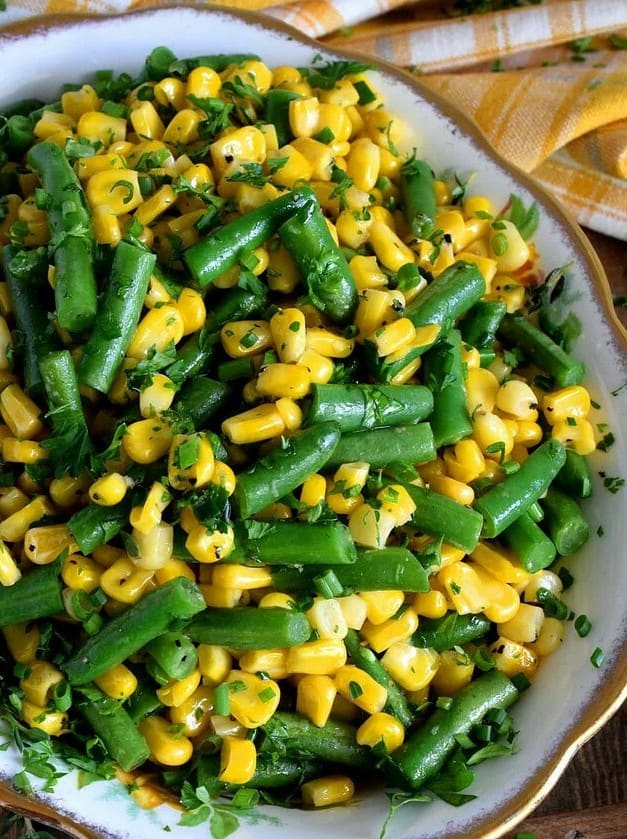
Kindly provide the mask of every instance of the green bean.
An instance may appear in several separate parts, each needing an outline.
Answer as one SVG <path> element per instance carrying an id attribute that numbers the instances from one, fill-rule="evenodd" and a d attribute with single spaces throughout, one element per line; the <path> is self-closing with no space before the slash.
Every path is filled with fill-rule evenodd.
<path id="1" fill-rule="evenodd" d="M 384 426 L 404 425 L 427 419 L 433 408 L 433 398 L 429 389 L 419 385 L 322 384 L 313 384 L 311 388 L 311 401 L 307 414 L 307 423 L 312 424 L 331 420 L 337 423 L 343 433 L 371 429 Z"/>
<path id="2" fill-rule="evenodd" d="M 481 516 L 478 512 L 434 491 L 416 486 L 410 483 L 401 482 L 416 505 L 416 509 L 412 515 L 411 522 L 419 530 L 430 535 L 443 538 L 445 542 L 449 543 L 469 553 L 475 548 L 478 542 L 483 521 Z"/>
<path id="3" fill-rule="evenodd" d="M 193 335 L 178 349 L 175 360 L 166 367 L 163 372 L 175 383 L 179 384 L 200 374 L 207 369 L 213 358 L 216 347 L 219 342 L 219 335 L 204 328 L 199 332 Z"/>
<path id="4" fill-rule="evenodd" d="M 507 311 L 506 302 L 495 300 L 479 300 L 470 308 L 459 324 L 463 341 L 480 350 L 492 347 L 496 339 L 497 332 L 500 324 Z"/>
<path id="5" fill-rule="evenodd" d="M 405 742 L 391 757 L 389 762 L 399 783 L 408 789 L 418 790 L 437 774 L 458 745 L 457 737 L 468 733 L 475 724 L 479 724 L 487 712 L 493 709 L 506 709 L 518 699 L 519 693 L 511 681 L 501 672 L 494 670 L 482 675 L 462 689 L 454 698 L 448 708 L 438 708 Z"/>
<path id="6" fill-rule="evenodd" d="M 323 761 L 296 757 L 287 757 L 272 751 L 272 753 L 261 753 L 257 756 L 254 776 L 247 783 L 235 785 L 223 785 L 226 795 L 241 788 L 264 789 L 270 790 L 293 786 L 299 786 L 308 779 L 322 776 L 328 767 Z M 220 759 L 218 755 L 199 755 L 196 764 L 196 781 L 198 786 L 205 786 L 212 787 L 217 784 L 220 771 Z"/>
<path id="7" fill-rule="evenodd" d="M 566 460 L 564 465 L 555 478 L 555 486 L 570 495 L 574 495 L 579 498 L 584 498 L 589 497 L 592 493 L 592 473 L 587 459 L 583 456 L 570 449 L 566 449 Z"/>
<path id="8" fill-rule="evenodd" d="M 387 547 L 380 549 L 357 549 L 357 560 L 352 564 L 332 566 L 333 572 L 345 590 L 362 591 L 399 590 L 410 592 L 425 592 L 429 590 L 429 583 L 427 573 L 417 558 L 407 549 L 400 547 Z M 324 569 L 280 567 L 272 569 L 273 582 L 277 590 L 290 592 L 311 591 L 314 585 L 315 578 Z"/>
<path id="9" fill-rule="evenodd" d="M 565 462 L 565 449 L 562 443 L 555 439 L 550 439 L 542 444 L 530 454 L 517 471 L 507 475 L 502 482 L 494 486 L 474 501 L 474 509 L 482 515 L 484 520 L 483 537 L 494 538 L 502 532 L 544 494 Z"/>
<path id="10" fill-rule="evenodd" d="M 127 711 L 133 722 L 137 723 L 149 715 L 161 709 L 163 705 L 157 696 L 155 689 L 145 681 L 139 680 L 137 688 L 128 700 L 126 704 Z"/>
<path id="11" fill-rule="evenodd" d="M 354 630 L 349 630 L 345 642 L 351 663 L 357 666 L 385 688 L 387 692 L 387 698 L 384 710 L 396 718 L 406 728 L 412 725 L 414 716 L 402 688 L 390 676 L 372 650 L 361 645 L 358 633 Z"/>
<path id="12" fill-rule="evenodd" d="M 255 361 L 251 358 L 242 358 L 230 359 L 219 364 L 217 370 L 218 379 L 222 382 L 229 382 L 244 379 L 250 379 L 254 377 L 256 373 L 256 368 Z"/>
<path id="13" fill-rule="evenodd" d="M 444 617 L 433 619 L 421 618 L 418 628 L 412 636 L 412 642 L 416 647 L 429 648 L 441 652 L 479 639 L 488 633 L 492 624 L 483 614 L 470 614 L 462 615 L 450 610 Z"/>
<path id="14" fill-rule="evenodd" d="M 576 499 L 571 497 L 559 489 L 552 486 L 541 501 L 545 514 L 544 524 L 560 556 L 567 556 L 573 554 L 583 546 L 589 537 L 589 526 Z"/>
<path id="15" fill-rule="evenodd" d="M 317 202 L 315 195 L 309 187 L 302 187 L 279 197 L 257 209 L 246 214 L 213 232 L 184 252 L 183 258 L 199 288 L 206 288 L 220 275 L 237 264 L 244 253 L 260 246 L 275 233 L 285 220 L 298 209 Z"/>
<path id="16" fill-rule="evenodd" d="M 96 548 L 107 543 L 123 530 L 127 523 L 130 509 L 129 503 L 125 501 L 113 506 L 102 506 L 94 503 L 90 504 L 72 515 L 69 520 L 67 525 L 83 554 L 88 555 Z"/>
<path id="17" fill-rule="evenodd" d="M 338 425 L 329 422 L 309 427 L 285 441 L 285 445 L 278 446 L 238 475 L 234 494 L 232 499 L 239 516 L 244 519 L 250 517 L 271 503 L 278 500 L 293 490 L 312 474 L 316 472 L 326 464 L 340 438 Z"/>
<path id="18" fill-rule="evenodd" d="M 106 282 L 103 295 L 98 307 L 98 315 L 89 338 L 84 348 L 77 374 L 81 382 L 103 393 L 108 393 L 118 372 L 139 320 L 156 258 L 155 254 L 122 240 L 115 249 L 110 275 Z"/>
<path id="19" fill-rule="evenodd" d="M 471 308 L 486 292 L 485 280 L 475 264 L 457 261 L 437 276 L 405 309 L 404 316 L 410 319 L 415 326 L 423 326 L 437 323 L 445 333 L 453 326 L 458 318 Z"/>
<path id="20" fill-rule="evenodd" d="M 427 162 L 414 157 L 404 163 L 400 171 L 400 181 L 401 203 L 403 214 L 407 223 L 414 234 L 421 237 L 433 230 L 436 211 L 436 202 L 433 171 Z"/>
<path id="21" fill-rule="evenodd" d="M 338 323 L 347 323 L 357 307 L 358 299 L 356 285 L 347 261 L 331 235 L 317 200 L 298 209 L 286 219 L 277 231 L 281 241 L 294 260 L 307 285 L 309 298 L 315 306 L 332 320 Z"/>
<path id="22" fill-rule="evenodd" d="M 577 362 L 546 334 L 542 332 L 523 315 L 519 313 L 505 315 L 498 332 L 500 338 L 510 345 L 518 347 L 522 350 L 527 358 L 539 367 L 554 380 L 556 386 L 561 388 L 581 383 L 586 367 L 581 363 Z"/>
<path id="23" fill-rule="evenodd" d="M 211 305 L 210 310 L 207 315 L 206 328 L 217 331 L 227 322 L 241 320 L 259 316 L 267 304 L 267 289 L 260 282 L 251 288 L 245 288 L 235 287 L 221 294 L 218 299 L 210 301 Z"/>
<path id="24" fill-rule="evenodd" d="M 34 568 L 23 575 L 17 582 L 10 586 L 0 586 L 0 626 L 6 626 L 19 623 L 25 623 L 62 612 L 64 607 L 60 574 L 60 560 L 48 565 Z"/>
<path id="25" fill-rule="evenodd" d="M 287 522 L 239 522 L 234 524 L 235 536 L 235 548 L 225 557 L 224 562 L 251 563 L 258 563 L 270 565 L 332 565 L 354 563 L 357 555 L 354 543 L 347 527 L 339 522 L 323 523 Z"/>
<path id="26" fill-rule="evenodd" d="M 87 696 L 76 704 L 78 709 L 85 718 L 90 726 L 103 743 L 109 754 L 120 766 L 125 771 L 130 772 L 145 763 L 150 758 L 150 750 L 144 738 L 138 730 L 134 722 L 124 707 L 116 701 L 111 699 L 94 686 L 90 686 Z"/>
<path id="27" fill-rule="evenodd" d="M 436 458 L 436 451 L 431 428 L 427 422 L 419 424 L 373 429 L 342 434 L 337 445 L 325 464 L 331 468 L 350 462 L 365 461 L 373 468 L 385 467 L 394 462 L 409 462 L 415 464 L 428 462 Z"/>
<path id="28" fill-rule="evenodd" d="M 205 376 L 198 376 L 186 382 L 177 394 L 173 403 L 173 409 L 190 418 L 195 428 L 200 431 L 207 423 L 225 404 L 231 390 L 223 383 Z"/>
<path id="29" fill-rule="evenodd" d="M 48 221 L 51 230 L 56 272 L 55 279 L 55 296 L 57 316 L 60 325 L 71 332 L 81 332 L 93 323 L 97 308 L 96 282 L 93 267 L 93 250 L 94 246 L 90 215 L 81 184 L 63 151 L 58 145 L 50 141 L 43 141 L 31 146 L 27 155 L 27 161 L 39 175 L 44 189 L 49 195 Z"/>
<path id="30" fill-rule="evenodd" d="M 512 551 L 522 565 L 528 572 L 533 573 L 550 566 L 556 557 L 556 548 L 554 544 L 528 513 L 524 513 L 502 531 L 501 538 Z"/>
<path id="31" fill-rule="evenodd" d="M 453 444 L 473 433 L 473 427 L 468 414 L 462 357 L 461 335 L 457 329 L 451 329 L 435 346 L 426 353 L 423 359 L 425 382 L 432 391 L 434 406 L 430 421 L 436 448 Z"/>
<path id="32" fill-rule="evenodd" d="M 74 685 L 82 685 L 94 680 L 141 649 L 152 640 L 187 621 L 206 607 L 200 591 L 194 582 L 184 577 L 177 577 L 150 591 L 139 601 L 108 621 L 98 633 L 90 637 L 62 666 L 70 683 Z"/>
<path id="33" fill-rule="evenodd" d="M 331 720 L 322 726 L 316 726 L 305 718 L 295 713 L 281 711 L 274 714 L 268 722 L 261 727 L 264 735 L 260 751 L 276 751 L 288 757 L 298 757 L 302 756 L 318 758 L 332 763 L 366 769 L 374 767 L 374 761 L 369 748 L 356 744 L 356 729 L 347 723 Z"/>
<path id="34" fill-rule="evenodd" d="M 202 613 L 193 618 L 186 628 L 186 633 L 193 642 L 244 649 L 272 649 L 296 646 L 307 641 L 311 633 L 311 628 L 304 613 L 277 608 L 252 609 L 248 607 L 218 608 L 207 607 Z"/>
<path id="35" fill-rule="evenodd" d="M 6 244 L 2 250 L 4 274 L 11 299 L 17 329 L 23 338 L 17 349 L 21 359 L 25 391 L 32 396 L 39 396 L 43 394 L 43 383 L 39 366 L 40 361 L 50 353 L 58 349 L 60 344 L 49 315 L 53 308 L 53 299 L 47 279 L 47 258 L 44 250 L 23 251 Z"/>
<path id="36" fill-rule="evenodd" d="M 186 76 L 194 69 L 198 67 L 209 67 L 220 73 L 229 67 L 239 65 L 250 60 L 260 60 L 256 54 L 249 53 L 237 54 L 220 54 L 214 54 L 204 55 L 183 59 L 176 59 L 169 64 L 166 75 L 172 74 L 179 76 Z"/>
<path id="37" fill-rule="evenodd" d="M 195 668 L 198 660 L 198 654 L 190 639 L 182 632 L 167 632 L 151 641 L 144 647 L 145 651 L 158 665 L 162 669 L 169 679 L 181 680 L 190 675 Z"/>

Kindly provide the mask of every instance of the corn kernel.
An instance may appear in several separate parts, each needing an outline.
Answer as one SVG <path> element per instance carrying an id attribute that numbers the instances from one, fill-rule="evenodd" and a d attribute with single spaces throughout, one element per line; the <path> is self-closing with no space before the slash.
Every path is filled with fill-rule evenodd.
<path id="1" fill-rule="evenodd" d="M 384 712 L 379 712 L 371 715 L 356 731 L 356 740 L 358 744 L 373 747 L 382 744 L 389 755 L 403 744 L 405 732 L 403 726 L 396 718 Z"/>
<path id="2" fill-rule="evenodd" d="M 367 673 L 355 665 L 347 664 L 338 669 L 335 675 L 335 683 L 338 693 L 361 709 L 371 714 L 382 711 L 387 701 L 387 690 Z"/>
<path id="3" fill-rule="evenodd" d="M 296 710 L 315 725 L 320 727 L 325 725 L 330 717 L 337 691 L 333 679 L 326 675 L 305 675 L 298 682 L 297 689 Z"/>
<path id="4" fill-rule="evenodd" d="M 150 750 L 152 760 L 163 766 L 174 767 L 183 765 L 189 761 L 193 753 L 193 744 L 187 737 L 173 731 L 169 720 L 158 715 L 154 714 L 147 717 L 140 722 L 138 727 Z"/>
<path id="5" fill-rule="evenodd" d="M 138 684 L 137 679 L 131 670 L 125 664 L 121 663 L 111 668 L 95 680 L 96 685 L 109 697 L 122 702 L 132 696 L 136 689 Z"/>
<path id="6" fill-rule="evenodd" d="M 527 676 L 532 676 L 537 668 L 538 662 L 537 655 L 525 646 L 500 635 L 495 642 L 488 648 L 493 657 L 496 669 L 502 672 L 510 678 L 519 674 Z"/>
<path id="7" fill-rule="evenodd" d="M 311 641 L 289 648 L 286 661 L 287 672 L 291 674 L 332 675 L 345 664 L 347 656 L 346 648 L 342 639 L 322 639 Z"/>
<path id="8" fill-rule="evenodd" d="M 230 714 L 246 728 L 255 728 L 267 722 L 277 709 L 280 699 L 280 689 L 277 683 L 271 679 L 263 679 L 254 674 L 239 670 L 232 670 L 225 681 L 226 685 L 235 685 L 234 689 L 229 689 L 229 706 Z"/>
<path id="9" fill-rule="evenodd" d="M 348 776 L 340 775 L 334 775 L 315 779 L 302 784 L 300 790 L 303 803 L 306 806 L 317 808 L 341 804 L 351 800 L 354 794 L 354 783 Z"/>
<path id="10" fill-rule="evenodd" d="M 440 661 L 438 669 L 431 682 L 432 687 L 438 696 L 454 697 L 457 693 L 471 681 L 474 670 L 474 664 L 466 653 L 453 650 L 445 650 L 440 655 Z"/>

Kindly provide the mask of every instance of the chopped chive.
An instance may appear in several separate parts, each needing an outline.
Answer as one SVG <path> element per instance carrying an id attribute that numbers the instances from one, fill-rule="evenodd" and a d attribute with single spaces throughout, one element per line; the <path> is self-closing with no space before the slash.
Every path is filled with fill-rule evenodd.
<path id="1" fill-rule="evenodd" d="M 258 693 L 258 697 L 260 701 L 265 703 L 271 701 L 276 695 L 274 690 L 272 687 L 268 686 Z"/>
<path id="2" fill-rule="evenodd" d="M 325 127 L 319 132 L 315 135 L 314 139 L 324 144 L 328 144 L 332 143 L 335 139 L 335 134 L 329 127 Z"/>
<path id="3" fill-rule="evenodd" d="M 252 329 L 245 333 L 240 340 L 240 345 L 245 348 L 248 349 L 252 348 L 259 340 L 258 336 Z"/>
<path id="4" fill-rule="evenodd" d="M 349 690 L 350 696 L 352 700 L 359 698 L 363 694 L 363 690 L 362 686 L 358 683 L 354 681 L 349 681 Z"/>
<path id="5" fill-rule="evenodd" d="M 593 652 L 590 658 L 591 662 L 595 668 L 600 668 L 604 660 L 605 656 L 601 648 L 597 647 Z"/>
<path id="6" fill-rule="evenodd" d="M 546 616 L 556 618 L 560 620 L 566 619 L 568 615 L 568 607 L 558 598 L 545 588 L 542 587 L 537 590 L 536 596 L 539 603 L 541 604 Z"/>
<path id="7" fill-rule="evenodd" d="M 353 83 L 353 85 L 359 96 L 358 104 L 364 106 L 376 101 L 377 96 L 367 83 L 361 79 Z"/>
<path id="8" fill-rule="evenodd" d="M 561 581 L 563 586 L 563 590 L 567 590 L 572 586 L 575 581 L 574 577 L 567 568 L 561 567 L 557 573 Z"/>
<path id="9" fill-rule="evenodd" d="M 343 592 L 343 586 L 336 574 L 332 569 L 328 569 L 323 573 L 314 577 L 314 584 L 319 595 L 325 599 L 329 599 L 340 596 Z"/>
<path id="10" fill-rule="evenodd" d="M 215 688 L 214 695 L 214 707 L 216 715 L 221 716 L 228 716 L 230 710 L 229 693 L 229 687 L 227 683 L 222 683 Z"/>
<path id="11" fill-rule="evenodd" d="M 519 692 L 523 692 L 528 689 L 531 685 L 529 680 L 522 672 L 513 676 L 511 680 L 512 682 Z"/>
<path id="12" fill-rule="evenodd" d="M 585 613 L 577 617 L 575 621 L 574 625 L 579 637 L 583 638 L 587 636 L 590 632 L 592 628 L 592 624 Z"/>
<path id="13" fill-rule="evenodd" d="M 435 704 L 438 709 L 448 710 L 451 706 L 453 701 L 452 697 L 441 696 L 437 699 Z"/>

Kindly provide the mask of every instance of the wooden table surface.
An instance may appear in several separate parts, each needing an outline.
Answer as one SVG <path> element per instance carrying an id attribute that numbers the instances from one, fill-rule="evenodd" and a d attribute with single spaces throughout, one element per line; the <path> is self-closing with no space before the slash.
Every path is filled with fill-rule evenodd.
<path id="1" fill-rule="evenodd" d="M 538 839 L 627 839 L 627 762 L 625 753 L 627 710 L 624 706 L 592 739 L 582 747 L 552 791 L 532 815 L 504 839 L 514 839 L 522 833 L 532 834 Z M 604 266 L 614 294 L 623 298 L 627 297 L 627 244 L 590 231 L 586 231 Z M 627 307 L 621 306 L 616 310 L 627 328 Z M 63 837 L 60 833 L 53 831 L 54 836 Z"/>

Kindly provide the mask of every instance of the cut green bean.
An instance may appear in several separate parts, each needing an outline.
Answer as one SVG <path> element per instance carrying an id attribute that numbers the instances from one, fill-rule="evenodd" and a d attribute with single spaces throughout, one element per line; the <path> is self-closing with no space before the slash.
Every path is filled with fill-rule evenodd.
<path id="1" fill-rule="evenodd" d="M 96 283 L 93 266 L 93 254 L 94 244 L 91 226 L 91 218 L 82 186 L 72 167 L 60 146 L 53 142 L 44 140 L 31 146 L 27 154 L 27 162 L 39 175 L 43 188 L 49 195 L 48 219 L 54 248 L 55 280 L 55 297 L 57 316 L 60 325 L 71 332 L 80 332 L 92 324 L 96 316 L 97 304 Z"/>
<path id="2" fill-rule="evenodd" d="M 313 565 L 333 565 L 354 563 L 357 556 L 355 545 L 347 527 L 339 522 L 323 523 L 291 522 L 252 522 L 235 522 L 235 547 L 227 556 L 224 561 L 229 562 L 275 565 L 296 565 L 300 566 Z"/>
<path id="3" fill-rule="evenodd" d="M 308 477 L 323 467 L 329 459 L 340 438 L 340 431 L 335 423 L 328 422 L 312 426 L 285 441 L 285 445 L 280 445 L 238 475 L 233 501 L 240 517 L 245 519 L 250 517 L 268 505 L 278 500 L 296 488 Z"/>
<path id="4" fill-rule="evenodd" d="M 95 549 L 107 543 L 122 531 L 127 523 L 131 505 L 125 501 L 112 506 L 102 506 L 94 503 L 90 504 L 71 516 L 67 525 L 83 554 L 88 555 Z"/>
<path id="5" fill-rule="evenodd" d="M 518 699 L 519 692 L 510 680 L 501 672 L 494 670 L 483 674 L 460 691 L 453 699 L 449 707 L 436 709 L 426 721 L 420 726 L 390 758 L 389 764 L 394 770 L 395 779 L 404 787 L 415 790 L 420 789 L 441 770 L 446 761 L 458 746 L 458 737 L 469 733 L 473 726 L 480 723 L 488 711 L 495 709 L 506 709 Z"/>
<path id="6" fill-rule="evenodd" d="M 519 347 L 525 354 L 525 356 L 554 380 L 556 386 L 561 388 L 578 384 L 582 381 L 585 370 L 584 364 L 576 361 L 546 334 L 542 332 L 523 315 L 519 313 L 505 315 L 498 332 L 500 338 L 505 341 L 507 345 Z"/>
<path id="7" fill-rule="evenodd" d="M 562 443 L 555 439 L 550 439 L 542 444 L 530 454 L 517 471 L 507 475 L 503 481 L 491 488 L 474 501 L 474 509 L 482 515 L 484 520 L 483 537 L 494 538 L 502 532 L 544 494 L 565 462 L 565 449 Z"/>
<path id="8" fill-rule="evenodd" d="M 475 264 L 458 261 L 440 273 L 405 309 L 404 316 L 410 319 L 415 326 L 423 326 L 433 324 L 439 325 L 444 333 L 448 331 L 462 315 L 486 293 L 485 280 Z"/>
<path id="9" fill-rule="evenodd" d="M 352 432 L 387 426 L 405 425 L 427 419 L 430 415 L 433 408 L 433 396 L 428 388 L 418 385 L 320 384 L 313 384 L 311 388 L 311 401 L 307 414 L 307 423 L 312 424 L 328 421 L 336 422 L 343 433 Z"/>
<path id="10" fill-rule="evenodd" d="M 580 549 L 589 538 L 589 526 L 577 500 L 555 487 L 550 487 L 546 495 L 541 501 L 545 514 L 544 525 L 559 554 L 563 556 L 571 555 Z"/>
<path id="11" fill-rule="evenodd" d="M 118 372 L 139 320 L 152 273 L 156 260 L 156 255 L 145 249 L 121 240 L 115 249 L 111 268 L 98 309 L 98 315 L 89 338 L 84 348 L 78 370 L 79 381 L 103 393 L 108 393 Z"/>
<path id="12" fill-rule="evenodd" d="M 6 626 L 21 623 L 25 623 L 50 616 L 63 611 L 64 605 L 62 594 L 62 582 L 60 576 L 60 560 L 45 566 L 35 567 L 23 575 L 17 582 L 10 586 L 0 586 L 0 626 Z"/>
<path id="13" fill-rule="evenodd" d="M 265 738 L 262 742 L 260 751 L 276 751 L 289 757 L 297 757 L 304 754 L 310 757 L 318 758 L 335 764 L 351 766 L 364 769 L 373 768 L 375 761 L 369 748 L 356 743 L 356 729 L 347 723 L 331 720 L 322 726 L 317 726 L 298 714 L 289 712 L 277 712 L 262 728 Z"/>
<path id="14" fill-rule="evenodd" d="M 167 632 L 151 641 L 145 646 L 145 651 L 158 665 L 165 673 L 169 679 L 181 680 L 190 675 L 196 666 L 198 659 L 198 654 L 195 647 L 187 635 L 181 632 Z"/>
<path id="15" fill-rule="evenodd" d="M 349 321 L 357 306 L 358 300 L 356 285 L 347 261 L 332 237 L 317 200 L 297 210 L 277 229 L 281 241 L 294 260 L 308 288 L 308 295 L 312 303 L 332 320 L 339 323 L 345 323 Z"/>
<path id="16" fill-rule="evenodd" d="M 311 627 L 304 613 L 277 608 L 252 609 L 247 607 L 217 608 L 208 607 L 188 624 L 185 631 L 193 642 L 243 649 L 273 649 L 297 646 L 308 640 L 311 633 Z"/>
<path id="17" fill-rule="evenodd" d="M 457 329 L 451 329 L 440 341 L 423 356 L 425 382 L 433 394 L 434 406 L 430 421 L 436 448 L 453 444 L 472 434 L 473 428 L 468 412 L 462 357 L 461 335 Z"/>
<path id="18" fill-rule="evenodd" d="M 219 342 L 219 335 L 204 328 L 199 332 L 193 335 L 178 349 L 175 360 L 162 371 L 177 385 L 204 372 L 210 364 L 215 354 L 216 347 Z"/>
<path id="19" fill-rule="evenodd" d="M 479 639 L 488 633 L 492 624 L 483 614 L 471 614 L 461 615 L 454 611 L 450 611 L 442 617 L 437 619 L 421 618 L 418 628 L 412 637 L 412 642 L 416 647 L 429 648 L 441 652 Z"/>
<path id="20" fill-rule="evenodd" d="M 478 542 L 483 522 L 482 516 L 478 512 L 434 491 L 403 482 L 402 484 L 409 494 L 416 505 L 416 509 L 412 515 L 411 522 L 419 530 L 430 535 L 443 538 L 445 542 L 449 543 L 469 553 L 475 548 Z"/>
<path id="21" fill-rule="evenodd" d="M 130 772 L 145 763 L 150 758 L 150 750 L 145 740 L 127 711 L 120 703 L 108 697 L 94 686 L 90 686 L 87 696 L 76 704 L 79 710 L 95 733 L 101 740 L 110 756 L 117 762 L 124 771 Z"/>
<path id="22" fill-rule="evenodd" d="M 566 460 L 563 467 L 558 473 L 555 479 L 555 485 L 560 489 L 570 495 L 573 495 L 579 498 L 588 498 L 592 493 L 592 473 L 587 459 L 583 456 L 570 449 L 566 449 Z"/>
<path id="23" fill-rule="evenodd" d="M 362 461 L 368 462 L 372 468 L 381 468 L 396 462 L 408 462 L 414 464 L 424 463 L 435 459 L 436 453 L 432 430 L 428 422 L 419 424 L 374 429 L 343 434 L 334 450 L 328 459 L 326 465 L 331 468 L 347 463 Z"/>
<path id="24" fill-rule="evenodd" d="M 81 685 L 94 680 L 141 649 L 152 640 L 184 623 L 206 608 L 201 592 L 193 581 L 183 577 L 177 577 L 150 591 L 139 601 L 108 621 L 98 633 L 90 637 L 62 666 L 72 685 Z"/>
<path id="25" fill-rule="evenodd" d="M 552 541 L 531 517 L 528 513 L 523 513 L 502 532 L 501 537 L 505 544 L 510 548 L 521 564 L 530 573 L 534 573 L 551 565 L 556 556 L 556 547 Z"/>
<path id="26" fill-rule="evenodd" d="M 425 161 L 414 157 L 404 163 L 400 171 L 400 182 L 401 204 L 404 217 L 411 231 L 417 236 L 421 238 L 433 231 L 436 212 L 436 201 L 434 183 L 434 174 L 429 164 Z"/>
<path id="27" fill-rule="evenodd" d="M 231 390 L 225 384 L 205 376 L 198 376 L 186 382 L 178 393 L 173 404 L 174 410 L 190 418 L 196 430 L 201 430 L 216 413 L 224 407 Z"/>
<path id="28" fill-rule="evenodd" d="M 487 348 L 492 348 L 501 322 L 507 311 L 507 306 L 504 301 L 492 300 L 478 300 L 468 311 L 459 324 L 463 341 L 480 350 Z"/>

